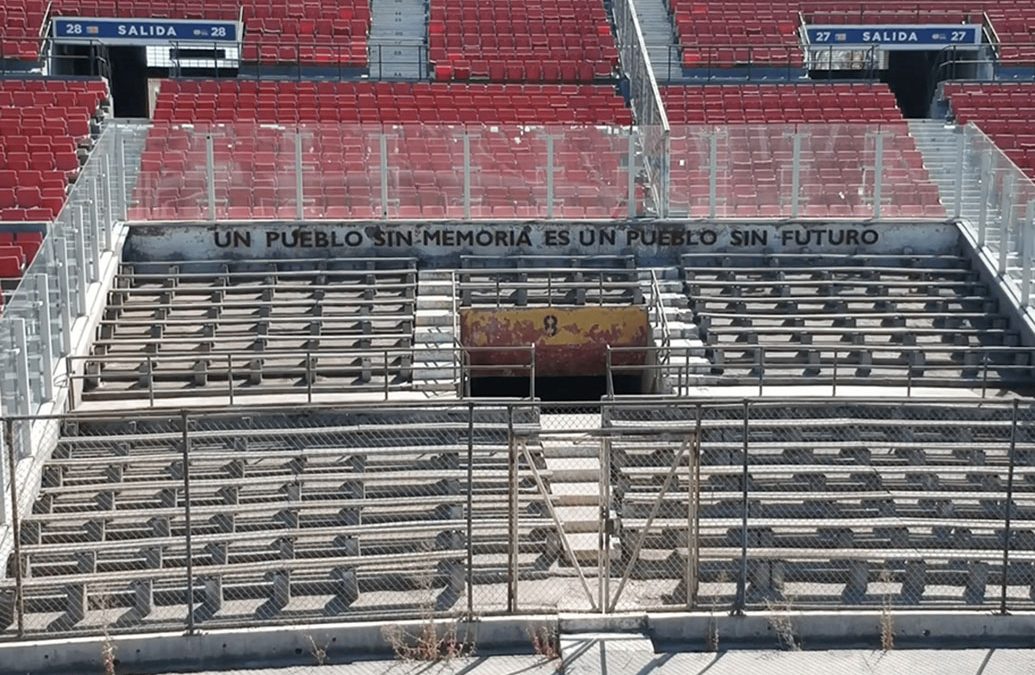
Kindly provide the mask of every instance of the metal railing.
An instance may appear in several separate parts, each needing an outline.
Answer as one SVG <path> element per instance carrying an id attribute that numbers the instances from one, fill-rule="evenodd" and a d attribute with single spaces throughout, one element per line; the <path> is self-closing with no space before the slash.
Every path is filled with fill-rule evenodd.
<path id="1" fill-rule="evenodd" d="M 615 399 L 615 377 L 643 374 L 658 387 L 653 394 L 683 396 L 703 387 L 742 386 L 757 387 L 757 396 L 785 392 L 790 387 L 828 387 L 830 396 L 838 396 L 839 387 L 898 387 L 906 399 L 914 397 L 914 389 L 921 388 L 928 394 L 932 388 L 948 390 L 971 389 L 983 399 L 1011 391 L 1027 392 L 1035 378 L 1035 348 L 1008 346 L 996 347 L 940 346 L 841 346 L 833 344 L 804 344 L 795 346 L 758 345 L 730 346 L 703 345 L 688 347 L 607 347 L 608 398 Z M 622 356 L 638 356 L 637 363 L 618 363 Z M 669 361 L 662 363 L 662 355 L 666 355 Z"/>
<path id="2" fill-rule="evenodd" d="M 447 396 L 471 397 L 471 377 L 506 372 L 511 377 L 525 376 L 530 380 L 529 400 L 535 397 L 535 345 L 465 347 L 454 340 L 454 344 L 431 347 L 294 350 L 234 351 L 215 350 L 207 352 L 166 351 L 137 355 L 70 355 L 65 357 L 70 412 L 88 401 L 132 400 L 135 408 L 146 400 L 146 407 L 167 406 L 212 406 L 212 396 L 233 405 L 251 396 L 296 395 L 310 405 L 321 394 L 378 395 L 387 402 L 393 394 L 427 391 L 425 379 L 442 379 L 433 375 L 448 371 L 454 386 Z M 512 354 L 527 354 L 527 358 L 512 362 L 507 360 Z M 112 388 L 112 384 L 122 384 L 124 388 Z"/>
<path id="3" fill-rule="evenodd" d="M 774 612 L 814 609 L 954 610 L 1001 614 L 1032 609 L 1035 491 L 1031 479 L 1033 400 L 716 399 L 703 403 L 657 398 L 630 402 L 581 403 L 485 402 L 222 408 L 200 411 L 141 411 L 130 421 L 106 414 L 2 419 L 3 466 L 13 468 L 16 427 L 47 420 L 65 431 L 39 483 L 7 482 L 13 533 L 0 550 L 8 575 L 0 580 L 0 640 L 181 630 L 200 630 L 337 621 L 577 612 L 687 611 Z M 562 510 L 574 482 L 586 509 Z M 35 507 L 19 510 L 24 492 L 31 492 Z"/>

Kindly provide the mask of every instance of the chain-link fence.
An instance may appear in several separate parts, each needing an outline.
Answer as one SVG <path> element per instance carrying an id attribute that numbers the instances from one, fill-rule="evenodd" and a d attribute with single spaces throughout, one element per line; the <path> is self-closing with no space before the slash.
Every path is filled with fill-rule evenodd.
<path id="1" fill-rule="evenodd" d="M 650 400 L 587 406 L 483 401 L 433 405 L 135 413 L 127 417 L 86 415 L 4 420 L 0 560 L 0 637 L 75 635 L 341 621 L 527 613 L 692 610 L 747 612 L 769 609 L 877 608 L 1031 610 L 1035 576 L 1035 401 L 769 400 L 702 402 Z M 43 423 L 53 431 L 37 442 L 46 462 L 19 456 L 19 428 Z"/>

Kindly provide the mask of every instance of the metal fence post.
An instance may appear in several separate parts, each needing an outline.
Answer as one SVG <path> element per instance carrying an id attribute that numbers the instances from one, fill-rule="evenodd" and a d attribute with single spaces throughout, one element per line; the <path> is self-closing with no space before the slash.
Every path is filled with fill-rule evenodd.
<path id="1" fill-rule="evenodd" d="M 1003 556 L 1001 580 L 1000 614 L 1007 615 L 1007 594 L 1011 527 L 1013 488 L 1018 415 L 1018 399 L 1014 398 L 1013 402 L 1010 441 L 1008 459 L 1008 470 L 1007 489 L 1005 509 L 1003 549 Z"/>
<path id="2" fill-rule="evenodd" d="M 965 160 L 967 133 L 968 126 L 963 126 L 959 128 L 957 154 L 957 169 L 955 179 L 955 198 L 954 217 L 959 220 L 962 216 L 964 176 L 965 172 Z"/>
<path id="3" fill-rule="evenodd" d="M 81 227 L 76 228 L 76 239 L 72 242 L 76 244 L 76 278 L 79 294 L 76 310 L 80 311 L 78 316 L 86 317 L 86 290 L 87 284 L 86 257 L 86 235 Z"/>
<path id="4" fill-rule="evenodd" d="M 112 251 L 112 241 L 111 222 L 107 219 L 103 217 L 99 207 L 99 201 L 98 182 L 95 177 L 90 182 L 91 202 L 100 234 L 101 234 L 101 240 L 104 251 Z"/>
<path id="5" fill-rule="evenodd" d="M 15 458 L 15 449 L 13 441 L 13 422 L 9 419 L 4 419 L 3 424 L 4 445 L 6 449 L 7 472 L 9 476 L 10 518 L 14 557 L 12 561 L 15 580 L 15 609 L 17 628 L 17 637 L 24 637 L 24 601 L 22 585 L 23 573 L 21 568 L 22 562 L 20 535 L 20 525 L 17 482 L 17 466 Z"/>
<path id="6" fill-rule="evenodd" d="M 1032 242 L 1035 225 L 1035 199 L 1028 203 L 1025 219 L 1019 229 L 1019 245 L 1022 269 L 1021 288 L 1021 305 L 1026 308 L 1030 306 L 1032 263 Z"/>
<path id="7" fill-rule="evenodd" d="M 388 171 L 387 148 L 387 137 L 383 132 L 379 135 L 380 173 L 380 188 L 381 196 L 382 216 L 383 220 L 388 218 Z"/>
<path id="8" fill-rule="evenodd" d="M 17 414 L 26 418 L 33 414 L 32 405 L 32 395 L 28 357 L 28 343 L 24 318 L 15 318 L 10 321 L 15 361 Z M 19 440 L 18 450 L 20 457 L 27 457 L 32 455 L 31 420 L 24 419 L 18 422 Z"/>
<path id="9" fill-rule="evenodd" d="M 469 222 L 472 218 L 471 197 L 471 159 L 470 138 L 469 134 L 465 132 L 463 136 L 463 199 L 464 219 Z"/>
<path id="10" fill-rule="evenodd" d="M 634 132 L 631 128 L 628 132 L 627 177 L 628 182 L 627 187 L 628 191 L 627 196 L 627 215 L 630 220 L 635 218 L 637 214 L 636 191 L 636 137 Z"/>
<path id="11" fill-rule="evenodd" d="M 41 367 L 42 371 L 42 401 L 53 401 L 53 372 L 54 368 L 53 357 L 53 338 L 52 333 L 48 276 L 44 274 L 36 274 L 35 286 L 37 313 L 37 319 L 39 326 Z"/>
<path id="12" fill-rule="evenodd" d="M 795 220 L 799 218 L 800 208 L 800 179 L 801 157 L 801 134 L 796 131 L 792 137 L 792 185 L 791 208 L 791 218 Z"/>
<path id="13" fill-rule="evenodd" d="M 206 134 L 205 138 L 206 154 L 206 170 L 207 204 L 208 220 L 214 223 L 216 219 L 215 200 L 214 152 L 214 142 L 211 134 Z"/>
<path id="14" fill-rule="evenodd" d="M 709 218 L 715 219 L 717 212 L 717 175 L 718 171 L 717 160 L 717 147 L 718 137 L 717 133 L 711 133 L 709 138 Z"/>
<path id="15" fill-rule="evenodd" d="M 1000 231 L 998 265 L 997 273 L 1001 276 L 1005 275 L 1007 271 L 1010 227 L 1013 216 L 1013 196 L 1014 180 L 1012 175 L 1004 173 L 1003 191 L 1000 212 Z"/>
<path id="16" fill-rule="evenodd" d="M 83 207 L 82 205 L 77 205 L 74 213 L 76 214 L 76 227 L 80 233 L 85 246 L 88 231 L 92 233 L 89 249 L 89 283 L 95 283 L 100 280 L 100 243 L 96 235 L 96 229 L 92 227 L 88 229 Z"/>
<path id="17" fill-rule="evenodd" d="M 187 578 L 185 603 L 187 610 L 186 622 L 188 635 L 193 634 L 195 629 L 194 622 L 194 594 L 193 561 L 190 484 L 190 446 L 189 419 L 188 411 L 181 411 L 182 438 L 184 509 L 186 563 L 185 567 Z"/>
<path id="18" fill-rule="evenodd" d="M 873 219 L 879 221 L 881 217 L 883 178 L 884 144 L 883 132 L 878 131 L 875 137 L 874 172 L 873 201 Z"/>
<path id="19" fill-rule="evenodd" d="M 58 239 L 59 245 L 54 248 L 61 250 L 61 255 L 57 257 L 58 272 L 59 310 L 61 318 L 61 355 L 66 356 L 70 354 L 72 349 L 71 342 L 71 329 L 73 321 L 71 311 L 71 289 L 67 259 L 67 243 L 64 238 Z"/>
<path id="20" fill-rule="evenodd" d="M 748 491 L 749 469 L 748 458 L 750 402 L 745 400 L 743 404 L 743 442 L 742 500 L 741 547 L 740 570 L 738 575 L 736 593 L 732 614 L 738 616 L 743 615 L 746 602 L 748 528 Z"/>
<path id="21" fill-rule="evenodd" d="M 467 482 L 466 505 L 466 543 L 467 565 L 466 577 L 467 583 L 467 612 L 469 621 L 474 619 L 473 604 L 473 477 L 474 418 L 474 403 L 469 401 L 468 406 L 467 453 Z"/>
<path id="22" fill-rule="evenodd" d="M 304 190 L 303 173 L 302 150 L 302 137 L 300 132 L 296 129 L 294 146 L 295 162 L 295 178 L 296 200 L 296 220 L 300 221 L 304 220 Z"/>
<path id="23" fill-rule="evenodd" d="M 517 611 L 518 603 L 518 553 L 517 549 L 518 539 L 518 512 L 518 480 L 516 439 L 514 433 L 514 410 L 512 406 L 508 406 L 508 543 L 507 550 L 508 554 L 507 575 L 507 611 L 513 613 Z"/>
<path id="24" fill-rule="evenodd" d="M 555 200 L 554 177 L 555 164 L 554 159 L 554 137 L 550 134 L 546 134 L 546 185 L 547 219 L 553 219 L 554 215 L 554 204 Z"/>
<path id="25" fill-rule="evenodd" d="M 981 177 L 982 187 L 982 192 L 979 205 L 978 220 L 978 247 L 983 248 L 986 244 L 986 235 L 988 208 L 991 197 L 991 187 L 994 179 L 995 167 L 995 158 L 994 154 L 989 153 L 984 156 L 982 164 L 982 173 Z"/>
<path id="26" fill-rule="evenodd" d="M 116 159 L 117 177 L 119 186 L 118 191 L 119 203 L 118 218 L 123 221 L 127 220 L 128 212 L 128 204 L 126 178 L 125 141 L 121 126 L 116 125 Z"/>

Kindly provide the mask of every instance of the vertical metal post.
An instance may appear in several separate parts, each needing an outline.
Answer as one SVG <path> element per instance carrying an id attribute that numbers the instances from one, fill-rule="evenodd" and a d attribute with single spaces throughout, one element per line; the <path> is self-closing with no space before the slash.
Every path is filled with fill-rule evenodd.
<path id="1" fill-rule="evenodd" d="M 127 220 L 128 212 L 128 197 L 126 179 L 125 140 L 121 126 L 116 125 L 116 156 L 118 187 L 119 208 L 117 216 L 119 220 L 123 221 Z"/>
<path id="2" fill-rule="evenodd" d="M 1008 460 L 1008 469 L 1007 490 L 1005 508 L 1003 553 L 1001 583 L 1000 614 L 1007 615 L 1007 594 L 1009 562 L 1009 555 L 1011 543 L 1011 523 L 1014 474 L 1018 416 L 1018 398 L 1013 400 L 1011 431 Z"/>
<path id="3" fill-rule="evenodd" d="M 958 142 L 956 162 L 955 191 L 955 197 L 954 216 L 957 220 L 962 217 L 964 177 L 965 171 L 965 160 L 967 133 L 968 126 L 961 126 L 958 131 Z"/>
<path id="4" fill-rule="evenodd" d="M 741 548 L 740 571 L 738 576 L 733 614 L 738 616 L 743 615 L 746 601 L 747 555 L 748 527 L 748 491 L 749 469 L 748 459 L 750 402 L 745 400 L 743 404 L 743 444 L 742 448 L 743 460 L 742 483 L 742 499 Z"/>
<path id="5" fill-rule="evenodd" d="M 991 190 L 994 179 L 995 171 L 995 155 L 991 153 L 987 153 L 983 161 L 982 170 L 982 193 L 979 205 L 978 222 L 978 247 L 983 248 L 986 244 L 986 235 L 987 219 L 989 203 L 992 197 Z"/>
<path id="6" fill-rule="evenodd" d="M 465 132 L 463 136 L 463 197 L 464 219 L 469 222 L 472 218 L 471 197 L 471 159 L 470 138 L 469 134 Z"/>
<path id="7" fill-rule="evenodd" d="M 35 284 L 37 319 L 39 326 L 42 387 L 43 401 L 53 401 L 53 373 L 54 369 L 53 354 L 53 341 L 51 321 L 48 275 L 38 273 L 35 277 Z"/>
<path id="8" fill-rule="evenodd" d="M 187 586 L 186 584 L 187 634 L 193 634 L 195 629 L 193 609 L 194 605 L 194 590 L 192 536 L 190 482 L 190 449 L 189 416 L 185 410 L 181 412 L 182 432 L 183 485 L 184 497 L 184 512 Z"/>
<path id="9" fill-rule="evenodd" d="M 1022 260 L 1021 299 L 1022 306 L 1026 308 L 1030 306 L 1030 301 L 1032 278 L 1032 241 L 1035 237 L 1035 200 L 1028 203 L 1025 221 L 1019 228 L 1020 240 L 1019 244 Z"/>
<path id="10" fill-rule="evenodd" d="M 77 222 L 76 225 L 82 236 L 85 245 L 88 230 L 92 235 L 89 250 L 90 261 L 89 270 L 89 283 L 97 283 L 100 279 L 100 243 L 97 237 L 95 228 L 91 227 L 88 228 L 84 214 L 84 210 L 82 205 L 77 205 L 75 212 Z"/>
<path id="11" fill-rule="evenodd" d="M 546 134 L 546 185 L 547 219 L 552 219 L 554 216 L 555 189 L 554 191 L 554 140 L 552 134 Z"/>
<path id="12" fill-rule="evenodd" d="M 709 137 L 709 218 L 715 219 L 717 212 L 717 177 L 718 172 L 717 159 L 717 145 L 718 137 L 717 133 L 712 133 Z"/>
<path id="13" fill-rule="evenodd" d="M 234 405 L 234 380 L 233 357 L 232 353 L 227 353 L 228 379 L 228 396 L 230 406 Z"/>
<path id="14" fill-rule="evenodd" d="M 306 360 L 305 362 L 306 374 L 306 381 L 307 403 L 312 404 L 312 384 L 313 380 L 312 363 L 312 356 L 311 352 L 307 351 L 305 356 Z"/>
<path id="15" fill-rule="evenodd" d="M 468 406 L 467 456 L 466 521 L 467 585 L 467 605 L 468 621 L 473 620 L 473 521 L 473 461 L 474 429 L 474 403 L 469 401 Z"/>
<path id="16" fill-rule="evenodd" d="M 302 135 L 296 128 L 294 149 L 295 157 L 295 178 L 296 200 L 296 220 L 300 221 L 304 220 L 304 183 L 303 176 L 302 147 Z"/>
<path id="17" fill-rule="evenodd" d="M 517 454 L 516 441 L 514 433 L 513 407 L 508 407 L 508 529 L 507 604 L 508 612 L 517 612 L 518 602 L 517 586 L 518 578 L 518 553 L 517 549 L 518 539 L 518 487 Z"/>
<path id="18" fill-rule="evenodd" d="M 881 216 L 883 179 L 884 144 L 883 133 L 878 131 L 875 136 L 874 175 L 873 198 L 873 220 L 880 220 Z"/>
<path id="19" fill-rule="evenodd" d="M 60 238 L 55 248 L 60 251 L 60 255 L 56 257 L 58 268 L 59 309 L 61 320 L 61 356 L 67 356 L 72 352 L 71 340 L 72 320 L 71 293 L 71 286 L 69 276 L 69 270 L 67 258 L 67 243 L 64 238 Z"/>
<path id="20" fill-rule="evenodd" d="M 1009 237 L 1013 216 L 1013 199 L 1014 177 L 1008 172 L 1004 172 L 1002 198 L 1000 212 L 1000 228 L 998 266 L 998 273 L 1001 277 L 1006 274 L 1008 265 Z"/>
<path id="21" fill-rule="evenodd" d="M 627 215 L 630 220 L 636 218 L 638 206 L 636 202 L 636 139 L 634 131 L 630 129 L 628 133 L 627 178 L 628 181 L 627 186 L 628 191 L 627 196 L 628 207 L 627 208 Z"/>
<path id="22" fill-rule="evenodd" d="M 214 142 L 211 134 L 205 135 L 206 153 L 206 174 L 207 200 L 208 220 L 214 223 L 216 219 L 215 200 L 214 152 Z"/>
<path id="23" fill-rule="evenodd" d="M 101 240 L 100 231 L 102 229 L 101 218 L 101 214 L 97 202 L 90 198 L 87 202 L 87 207 L 85 211 L 89 221 L 89 228 L 93 241 L 92 249 L 97 249 L 98 252 L 95 258 L 99 258 L 99 253 L 103 245 Z M 80 204 L 78 207 L 82 212 L 84 206 Z M 90 181 L 90 185 L 95 185 L 97 181 Z"/>
<path id="24" fill-rule="evenodd" d="M 24 318 L 14 318 L 11 323 L 12 340 L 15 352 L 13 356 L 15 360 L 17 414 L 26 418 L 33 413 L 31 385 L 29 377 L 28 346 Z M 31 431 L 31 421 L 26 419 L 18 422 L 18 431 L 19 441 L 18 452 L 22 458 L 33 455 Z M 16 477 L 12 473 L 12 480 Z M 14 447 L 12 443 L 12 453 Z"/>
<path id="25" fill-rule="evenodd" d="M 698 587 L 698 570 L 700 555 L 700 537 L 699 518 L 701 439 L 702 413 L 701 407 L 698 403 L 695 407 L 695 424 L 693 452 L 691 456 L 691 464 L 688 468 L 689 472 L 688 519 L 688 548 L 686 578 L 687 593 L 686 602 L 686 609 L 691 611 L 696 603 Z"/>
<path id="26" fill-rule="evenodd" d="M 101 236 L 100 238 L 104 251 L 112 251 L 112 241 L 111 222 L 104 218 L 99 209 L 98 194 L 98 180 L 90 180 L 91 202 Z"/>
<path id="27" fill-rule="evenodd" d="M 74 241 L 75 249 L 76 268 L 77 273 L 76 278 L 78 289 L 77 306 L 78 316 L 86 316 L 87 312 L 86 298 L 87 294 L 87 277 L 85 243 L 85 237 L 82 228 L 75 229 L 75 237 Z"/>
<path id="28" fill-rule="evenodd" d="M 380 185 L 382 212 L 382 219 L 388 219 L 388 181 L 387 136 L 382 132 L 379 137 L 380 171 Z"/>
<path id="29" fill-rule="evenodd" d="M 20 537 L 20 523 L 16 472 L 17 467 L 15 458 L 14 435 L 12 427 L 13 422 L 7 418 L 4 422 L 4 445 L 7 449 L 7 473 L 9 474 L 10 500 L 11 505 L 10 518 L 14 557 L 12 561 L 15 580 L 17 632 L 19 638 L 24 637 L 24 601 L 22 584 L 23 578 L 22 561 Z"/>
<path id="30" fill-rule="evenodd" d="M 764 387 L 765 354 L 763 345 L 759 345 L 758 350 L 758 396 L 760 397 L 763 395 Z"/>
<path id="31" fill-rule="evenodd" d="M 112 189 L 110 151 L 110 145 L 105 150 L 103 157 L 103 187 L 104 207 L 103 209 L 104 219 L 109 225 L 115 221 L 115 211 L 113 203 Z"/>
<path id="32" fill-rule="evenodd" d="M 796 131 L 792 137 L 792 174 L 791 219 L 798 220 L 800 213 L 800 180 L 801 158 L 801 134 Z"/>
<path id="33" fill-rule="evenodd" d="M 534 401 L 536 397 L 536 347 L 535 343 L 531 343 L 531 355 L 530 378 L 530 400 Z"/>

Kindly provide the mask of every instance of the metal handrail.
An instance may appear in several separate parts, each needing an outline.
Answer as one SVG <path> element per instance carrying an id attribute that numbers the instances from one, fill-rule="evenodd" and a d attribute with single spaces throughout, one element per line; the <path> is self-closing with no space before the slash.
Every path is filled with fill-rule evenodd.
<path id="1" fill-rule="evenodd" d="M 939 386 L 980 387 L 982 399 L 987 396 L 989 385 L 996 383 L 989 378 L 989 371 L 1035 373 L 1035 347 L 1026 349 L 1009 346 L 979 348 L 960 346 L 929 348 L 904 345 L 900 347 L 823 345 L 779 346 L 746 345 L 727 348 L 708 346 L 703 348 L 711 354 L 707 384 L 719 386 L 757 382 L 759 396 L 763 396 L 767 371 L 792 369 L 831 369 L 830 375 L 794 375 L 801 385 L 831 384 L 835 397 L 838 385 L 848 383 L 862 385 L 886 386 L 889 381 L 907 386 L 907 398 L 912 397 L 912 388 L 917 381 L 936 379 Z M 609 399 L 614 400 L 613 378 L 617 373 L 650 372 L 657 378 L 676 372 L 678 392 L 690 382 L 690 356 L 702 347 L 670 348 L 670 354 L 682 354 L 684 361 L 680 363 L 677 356 L 666 365 L 645 358 L 642 364 L 614 364 L 614 354 L 626 353 L 646 355 L 660 351 L 661 347 L 615 347 L 607 346 L 606 375 Z M 947 364 L 930 364 L 925 361 L 913 362 L 931 353 L 973 354 L 979 357 L 976 361 Z M 858 363 L 851 360 L 853 355 L 868 353 L 879 358 L 880 353 L 911 354 L 905 364 L 887 364 L 876 360 L 869 363 Z M 818 361 L 795 363 L 773 362 L 772 356 L 803 353 L 817 355 Z M 904 371 L 904 376 L 849 375 L 844 372 L 849 369 L 888 370 Z M 1030 364 L 1004 363 L 991 363 L 995 354 L 1015 356 L 1021 353 L 1029 354 Z M 719 370 L 750 367 L 755 371 L 754 376 L 726 375 Z M 923 372 L 952 371 L 951 378 L 933 376 L 928 374 L 913 375 L 917 371 Z M 726 353 L 736 353 L 744 358 L 753 353 L 749 360 L 726 361 Z M 962 377 L 963 371 L 973 371 L 973 377 Z M 1003 385 L 1017 384 L 1008 379 Z"/>
<path id="2" fill-rule="evenodd" d="M 461 380 L 469 381 L 473 371 L 515 370 L 528 372 L 530 377 L 530 398 L 534 398 L 535 358 L 535 345 L 493 346 L 464 346 L 457 343 L 449 347 L 380 348 L 345 350 L 320 350 L 216 351 L 204 353 L 182 351 L 135 356 L 111 355 L 68 355 L 64 360 L 68 375 L 69 398 L 68 403 L 70 412 L 76 408 L 76 381 L 82 387 L 88 381 L 103 382 L 103 371 L 87 372 L 86 364 L 122 364 L 138 369 L 142 360 L 146 367 L 146 372 L 131 371 L 134 377 L 146 377 L 146 394 L 149 408 L 153 406 L 162 393 L 155 389 L 155 363 L 192 364 L 188 367 L 165 370 L 164 375 L 175 377 L 188 377 L 197 374 L 193 365 L 204 362 L 216 368 L 225 363 L 225 370 L 217 370 L 220 380 L 225 373 L 226 389 L 207 389 L 203 386 L 190 390 L 192 395 L 209 393 L 213 395 L 228 394 L 231 406 L 240 392 L 235 383 L 236 377 L 252 372 L 247 364 L 256 361 L 292 358 L 297 362 L 277 369 L 304 376 L 307 403 L 312 403 L 314 390 L 320 387 L 315 384 L 319 374 L 319 360 L 349 358 L 362 360 L 359 365 L 337 363 L 328 367 L 335 370 L 382 376 L 383 382 L 372 384 L 349 384 L 343 389 L 355 392 L 383 392 L 383 400 L 388 400 L 392 391 L 420 390 L 412 381 L 412 374 L 424 370 L 439 370 L 434 366 L 422 366 L 417 359 L 422 353 L 435 353 L 450 349 L 455 371 L 459 359 Z M 528 362 L 510 363 L 473 364 L 470 360 L 471 353 L 528 352 Z M 294 393 L 301 388 L 293 385 L 268 388 L 262 393 Z M 408 370 L 411 376 L 402 382 L 392 382 L 393 378 Z M 342 385 L 336 384 L 329 391 L 342 392 Z M 84 364 L 83 372 L 76 373 L 76 363 Z M 183 394 L 182 390 L 174 390 L 175 395 Z"/>

